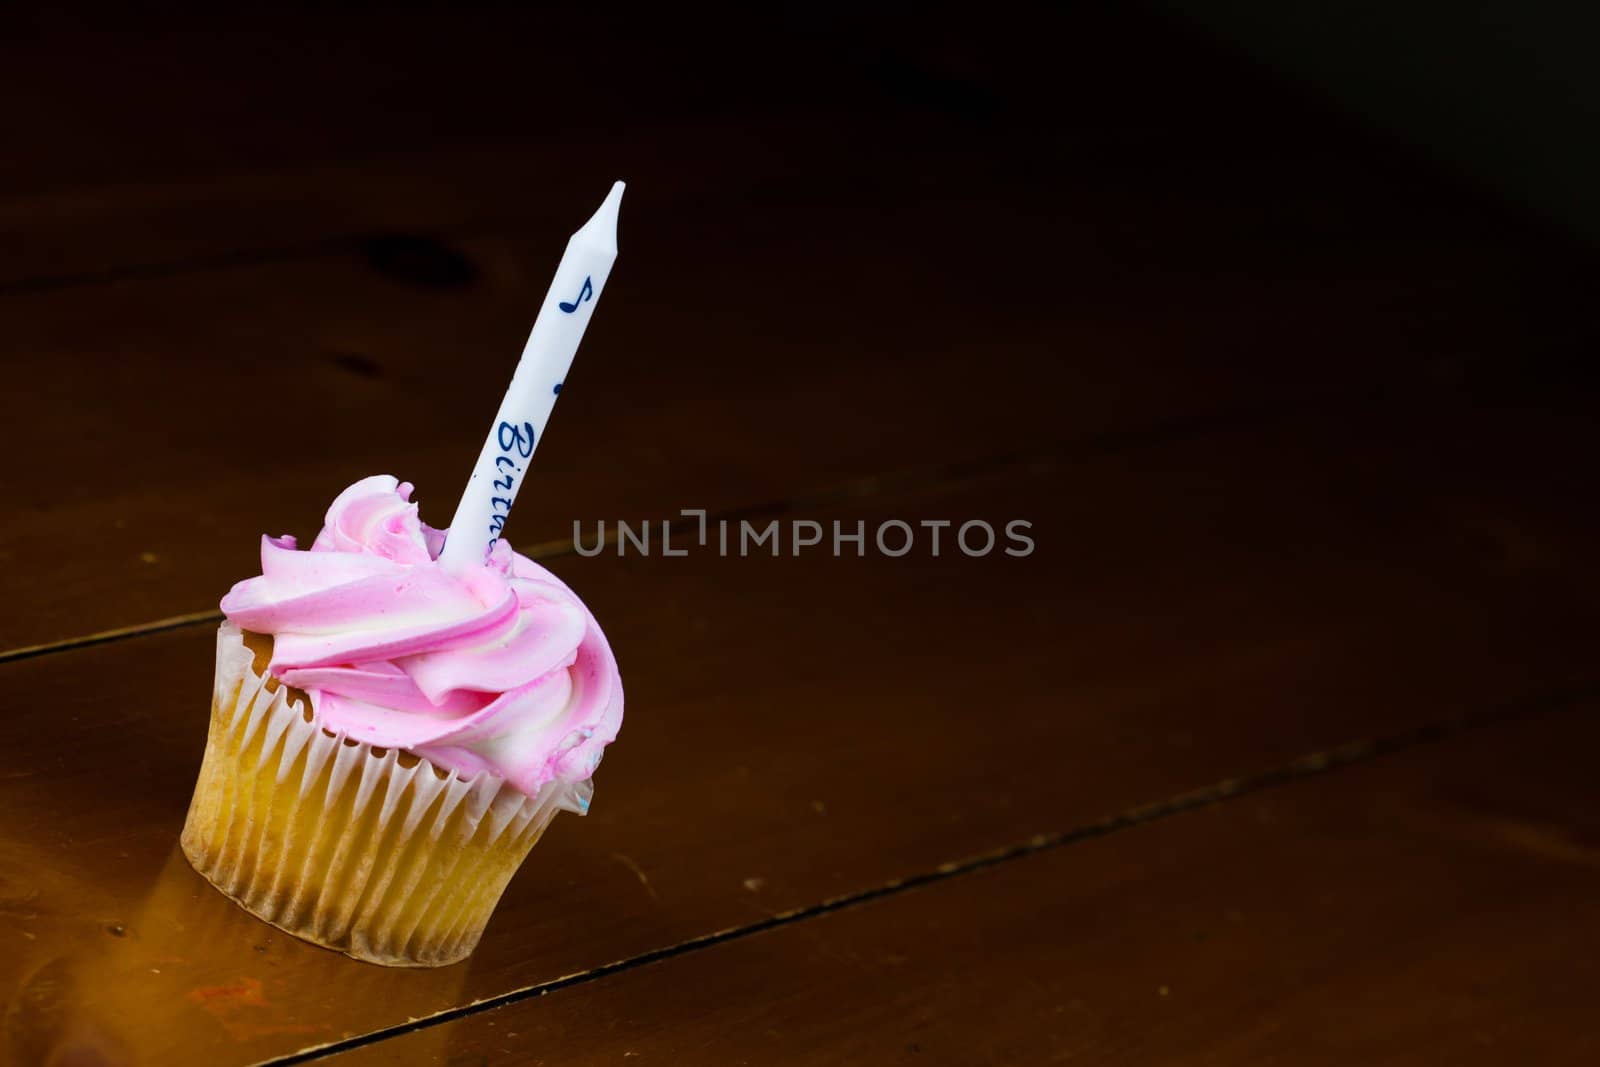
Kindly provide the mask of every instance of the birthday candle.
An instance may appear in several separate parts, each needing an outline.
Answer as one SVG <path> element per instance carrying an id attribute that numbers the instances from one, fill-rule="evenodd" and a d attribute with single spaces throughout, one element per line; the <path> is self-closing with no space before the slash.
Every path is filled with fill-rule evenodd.
<path id="1" fill-rule="evenodd" d="M 624 183 L 618 180 L 594 216 L 571 236 L 516 369 L 454 515 L 439 562 L 455 572 L 483 563 L 488 551 L 498 539 L 526 475 L 529 461 L 542 437 L 560 389 L 617 255 L 616 226 Z"/>

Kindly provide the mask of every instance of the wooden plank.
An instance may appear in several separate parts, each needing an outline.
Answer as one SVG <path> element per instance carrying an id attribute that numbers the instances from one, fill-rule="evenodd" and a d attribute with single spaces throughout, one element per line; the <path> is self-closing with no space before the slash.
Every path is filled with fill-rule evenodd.
<path id="1" fill-rule="evenodd" d="M 680 13 L 489 10 L 443 23 L 430 12 L 394 12 L 379 25 L 359 15 L 281 13 L 269 24 L 220 12 L 203 19 L 150 17 L 129 25 L 40 18 L 0 42 L 0 75 L 11 94 L 32 104 L 0 116 L 0 140 L 10 149 L 0 176 L 0 280 L 39 282 L 240 256 L 281 255 L 370 228 L 413 230 L 520 218 L 624 171 L 643 189 L 654 182 L 713 191 L 747 178 L 770 191 L 792 176 L 794 190 L 842 176 L 891 179 L 902 197 L 913 197 L 954 167 L 983 179 L 938 196 L 943 205 L 980 197 L 1003 176 L 1027 177 L 1035 207 L 1093 201 L 1119 190 L 1133 212 L 1083 213 L 1103 225 L 1109 247 L 1138 251 L 1145 265 L 1175 253 L 1215 260 L 1266 234 L 1280 255 L 1376 240 L 1403 249 L 1426 218 L 1433 247 L 1482 244 L 1493 209 L 1440 185 L 1412 160 L 1312 107 L 1264 75 L 1145 14 L 1081 8 L 1032 10 L 980 24 L 953 12 L 929 12 L 914 22 L 851 9 L 847 35 L 822 15 L 736 49 Z M 872 220 L 839 201 L 834 220 Z"/>
<path id="2" fill-rule="evenodd" d="M 313 533 L 321 511 L 340 488 L 364 474 L 389 470 L 417 483 L 427 517 L 442 525 L 523 339 L 560 234 L 552 229 L 524 240 L 485 238 L 464 246 L 485 277 L 470 293 L 420 291 L 374 274 L 353 257 L 284 268 L 241 268 L 174 283 L 158 281 L 31 295 L 0 345 L 24 387 L 6 392 L 0 412 L 17 438 L 40 443 L 8 461 L 5 490 L 11 507 L 3 540 L 5 594 L 20 609 L 0 622 L 0 648 L 14 648 L 211 608 L 227 585 L 249 569 L 260 532 Z M 838 345 L 839 332 L 860 320 L 828 310 L 763 341 L 757 358 L 749 340 L 789 314 L 792 300 L 831 302 L 832 252 L 797 234 L 774 242 L 768 256 L 797 255 L 811 275 L 789 273 L 783 284 L 721 267 L 749 251 L 749 239 L 711 225 L 657 217 L 630 230 L 629 259 L 616 275 L 607 312 L 597 320 L 510 532 L 524 543 L 569 537 L 572 521 L 671 515 L 684 507 L 733 508 L 900 466 L 946 462 L 1055 440 L 1064 397 L 1084 430 L 1107 424 L 1092 413 L 1110 410 L 1108 385 L 1071 380 L 1092 366 L 1044 359 L 1029 336 L 994 339 L 980 315 L 911 328 L 916 365 L 861 362 L 867 337 Z M 977 407 L 961 420 L 981 444 L 943 433 L 952 400 L 970 392 L 971 365 L 981 348 L 1029 399 L 1019 405 Z M 850 250 L 858 268 L 899 276 L 878 305 L 899 314 L 913 299 L 914 287 L 944 289 L 935 273 L 899 270 L 899 251 L 870 243 Z M 1112 422 L 1125 426 L 1180 403 L 1163 382 Z M 1116 327 L 1086 322 L 1075 334 L 1086 346 Z M 693 241 L 699 268 L 685 269 L 677 257 Z M 485 369 L 463 374 L 462 352 Z"/>
<path id="3" fill-rule="evenodd" d="M 7 256 L 0 268 L 0 292 L 16 293 L 150 277 L 194 274 L 220 268 L 361 252 L 387 236 L 454 238 L 540 227 L 574 229 L 590 201 L 597 200 L 619 175 L 630 180 L 633 201 L 670 211 L 693 210 L 715 196 L 736 196 L 752 180 L 777 181 L 795 169 L 793 155 L 777 147 L 815 149 L 837 130 L 804 116 L 778 124 L 776 141 L 747 145 L 743 170 L 704 174 L 699 161 L 728 148 L 725 124 L 688 121 L 626 132 L 577 132 L 538 141 L 484 139 L 337 155 L 333 158 L 266 164 L 257 169 L 101 185 L 57 185 L 0 195 L 0 228 Z"/>
<path id="4" fill-rule="evenodd" d="M 17 439 L 38 444 L 9 458 L 5 489 L 11 508 L 3 542 L 5 582 L 9 602 L 28 606 L 0 623 L 0 649 L 29 645 L 210 608 L 229 582 L 247 569 L 261 531 L 309 533 L 337 489 L 367 473 L 389 471 L 416 482 L 428 516 L 442 525 L 545 284 L 544 269 L 561 236 L 551 228 L 522 240 L 483 238 L 463 246 L 485 277 L 470 291 L 420 291 L 374 274 L 353 257 L 33 295 L 11 313 L 0 349 L 22 387 L 5 392 L 0 413 Z M 762 261 L 791 264 L 779 278 L 724 272 L 750 250 L 750 239 L 702 222 L 655 217 L 629 230 L 629 248 L 511 529 L 524 543 L 566 536 L 573 520 L 674 514 L 681 507 L 731 508 L 902 465 L 944 462 L 1051 442 L 1063 432 L 1119 427 L 1236 399 L 1222 383 L 1190 392 L 1179 378 L 1148 380 L 1137 390 L 1111 369 L 1141 348 L 1152 361 L 1171 342 L 1133 321 L 1084 320 L 1043 334 L 1030 324 L 995 335 L 986 309 L 958 310 L 936 323 L 921 319 L 915 305 L 932 294 L 960 309 L 959 288 L 933 270 L 904 264 L 902 250 L 869 241 L 847 249 L 861 294 L 872 277 L 893 278 L 876 295 L 872 319 L 839 308 L 837 252 L 800 231 L 773 240 Z M 1007 402 L 966 405 L 978 364 L 1004 377 Z M 772 333 L 798 303 L 814 313 Z M 1070 363 L 1053 354 L 1054 343 L 1078 351 Z M 892 346 L 904 359 L 867 359 Z M 697 253 L 688 267 L 679 258 L 692 241 Z"/>
<path id="5" fill-rule="evenodd" d="M 1386 244 L 1267 280 L 1281 265 L 1235 273 L 1180 257 L 1154 272 L 1115 230 L 1136 223 L 1156 235 L 1171 220 L 1125 192 L 1046 203 L 1038 176 L 990 177 L 957 152 L 910 196 L 892 173 L 844 171 L 822 181 L 747 187 L 729 212 L 713 199 L 683 211 L 643 190 L 624 232 L 624 256 L 511 531 L 525 545 L 566 536 L 573 520 L 670 514 L 684 507 L 736 508 L 906 466 L 933 466 L 1255 406 L 1314 403 L 1382 388 L 1403 396 L 1454 391 L 1530 339 L 1513 284 L 1469 255 L 1399 254 Z M 247 566 L 261 531 L 309 533 L 324 502 L 356 477 L 384 469 L 416 482 L 428 516 L 442 523 L 516 352 L 570 222 L 543 217 L 514 234 L 408 246 L 389 256 L 342 251 L 290 264 L 243 264 L 202 274 L 0 296 L 0 350 L 15 383 L 0 399 L 0 417 L 15 442 L 0 477 L 11 509 L 0 542 L 4 596 L 19 609 L 0 619 L 0 653 L 206 610 Z M 995 304 L 995 263 L 1006 263 L 1005 304 Z M 1418 288 L 1428 270 L 1456 286 Z"/>
<path id="6" fill-rule="evenodd" d="M 918 28 L 886 54 L 912 91 L 831 97 L 782 113 L 752 147 L 737 116 L 674 112 L 602 133 L 590 122 L 557 135 L 518 124 L 436 129 L 437 150 L 398 135 L 411 120 L 348 141 L 349 114 L 336 110 L 311 129 L 273 127 L 237 157 L 198 136 L 217 115 L 181 113 L 165 136 L 208 153 L 199 160 L 161 139 L 127 176 L 85 186 L 70 159 L 40 151 L 0 198 L 12 282 L 49 284 L 0 296 L 0 352 L 10 376 L 0 409 L 11 443 L 0 480 L 11 509 L 0 537 L 1 654 L 209 610 L 265 530 L 307 532 L 327 499 L 353 478 L 384 468 L 415 481 L 431 518 L 443 521 L 566 233 L 584 196 L 622 167 L 635 179 L 612 296 L 583 357 L 512 534 L 524 545 L 564 537 L 572 519 L 670 514 L 683 507 L 740 508 L 903 467 L 940 465 L 1223 411 L 1367 392 L 1455 389 L 1482 369 L 1540 379 L 1539 352 L 1562 346 L 1584 352 L 1590 316 L 1553 298 L 1567 265 L 1538 234 L 1484 222 L 1485 211 L 1323 116 L 1274 117 L 1216 103 L 1262 97 L 1249 78 L 1118 17 L 1077 15 L 1072 78 L 1090 85 L 1131 50 L 1169 72 L 1207 71 L 1204 95 L 1129 90 L 1088 110 L 1057 62 L 1031 69 L 989 38 L 974 44 L 970 77 L 942 51 L 971 27 Z M 343 78 L 382 95 L 385 71 L 432 35 L 432 22 L 408 17 L 383 28 L 403 44 L 340 68 L 341 45 L 307 58 L 293 90 L 300 107 Z M 240 78 L 277 55 L 195 51 L 228 23 L 154 43 L 148 62 L 158 76 L 194 61 Z M 120 70 L 130 27 L 81 39 L 77 66 Z M 11 71 L 45 79 L 63 39 L 46 25 Z M 148 114 L 194 81 L 153 78 L 129 90 Z M 1079 111 L 1046 114 L 1056 97 L 1033 97 L 1042 69 Z M 468 34 L 502 49 L 521 39 L 490 18 Z M 52 119 L 19 110 L 16 144 Z M 339 42 L 366 22 L 325 26 L 325 40 Z M 806 57 L 803 37 L 785 43 L 784 63 Z M 107 283 L 48 288 L 87 273 Z M 73 115 L 85 100 L 68 91 L 57 103 Z M 363 239 L 397 226 L 403 240 Z"/>
<path id="7" fill-rule="evenodd" d="M 1600 947 L 1600 817 L 1589 754 L 1600 739 L 1600 718 L 1593 707 L 1501 726 L 977 871 L 334 1056 L 333 1063 L 763 1063 L 1158 1064 L 1291 1062 L 1297 1064 L 1588 1064 L 1600 1054 L 1589 1001 Z"/>
<path id="8" fill-rule="evenodd" d="M 200 627 L 0 665 L 12 705 L 14 773 L 0 780 L 9 891 L 0 915 L 0 984 L 22 1008 L 11 1032 L 104 1043 L 137 1060 L 248 1061 L 370 1031 L 919 873 L 1345 740 L 1522 700 L 1555 684 L 1589 681 L 1594 577 L 1568 515 L 1505 507 L 1520 493 L 1483 475 L 1437 477 L 1452 438 L 1426 433 L 1416 450 L 1346 448 L 1344 426 L 1319 439 L 1308 423 L 1293 434 L 1253 430 L 1049 464 L 891 496 L 826 502 L 809 513 L 821 520 L 1028 519 L 1036 524 L 1034 555 L 865 557 L 568 557 L 557 565 L 606 623 L 629 682 L 629 725 L 605 766 L 592 816 L 558 823 L 511 888 L 471 964 L 419 975 L 370 968 L 281 936 L 248 917 L 192 875 L 174 848 L 201 747 L 211 633 Z M 1515 523 L 1520 565 L 1471 531 L 1496 516 Z"/>
<path id="9" fill-rule="evenodd" d="M 843 96 L 805 92 L 791 80 L 820 36 L 830 37 L 845 72 L 874 45 L 872 37 L 842 38 L 819 25 L 803 25 L 737 55 L 681 18 L 640 12 L 527 11 L 503 8 L 447 18 L 415 8 L 378 20 L 353 12 L 280 13 L 271 21 L 228 11 L 135 20 L 34 18 L 0 43 L 0 64 L 8 90 L 26 91 L 34 105 L 0 116 L 0 136 L 17 151 L 0 177 L 0 192 L 264 171 L 297 163 L 507 135 L 531 140 L 658 124 L 696 114 L 727 112 L 731 103 L 774 104 L 777 95 L 842 111 Z M 901 25 L 898 37 L 902 54 L 926 45 L 927 28 Z M 868 32 L 883 19 L 857 20 Z M 737 72 L 742 81 L 718 84 Z"/>
<path id="10" fill-rule="evenodd" d="M 219 12 L 205 19 L 142 20 L 132 25 L 45 20 L 0 41 L 0 73 L 11 92 L 34 103 L 0 116 L 0 139 L 10 150 L 0 177 L 0 283 L 52 281 L 238 256 L 284 255 L 320 241 L 378 230 L 505 224 L 605 186 L 621 170 L 642 189 L 661 182 L 711 195 L 731 182 L 773 183 L 798 165 L 822 171 L 888 163 L 914 128 L 944 143 L 973 133 L 970 121 L 899 98 L 875 65 L 935 79 L 955 60 L 937 55 L 942 28 L 929 18 L 911 26 L 854 12 L 849 36 L 809 22 L 751 48 L 729 49 L 681 16 L 567 10 L 535 12 L 504 8 L 442 22 L 436 13 L 396 12 L 379 23 L 360 15 L 281 13 L 271 24 Z M 822 42 L 830 58 L 827 85 L 818 85 L 813 72 Z M 993 47 L 967 29 L 964 50 L 981 55 Z M 915 174 L 927 161 L 912 154 L 895 161 Z M 745 118 L 760 109 L 759 129 Z"/>

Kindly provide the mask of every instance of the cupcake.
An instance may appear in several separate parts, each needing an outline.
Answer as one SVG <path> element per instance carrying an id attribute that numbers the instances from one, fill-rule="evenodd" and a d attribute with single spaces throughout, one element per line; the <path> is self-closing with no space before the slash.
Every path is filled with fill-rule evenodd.
<path id="1" fill-rule="evenodd" d="M 624 708 L 616 661 L 596 620 L 566 584 L 497 540 L 481 566 L 449 569 L 438 562 L 445 535 L 421 523 L 409 484 L 374 475 L 339 494 L 310 550 L 298 550 L 293 537 L 262 538 L 262 574 L 239 583 L 222 599 L 212 710 L 206 751 L 182 836 L 182 849 L 196 870 L 252 914 L 294 935 L 366 961 L 399 966 L 438 966 L 458 961 L 472 952 L 504 888 L 557 811 L 586 812 L 602 751 L 617 735 Z"/>

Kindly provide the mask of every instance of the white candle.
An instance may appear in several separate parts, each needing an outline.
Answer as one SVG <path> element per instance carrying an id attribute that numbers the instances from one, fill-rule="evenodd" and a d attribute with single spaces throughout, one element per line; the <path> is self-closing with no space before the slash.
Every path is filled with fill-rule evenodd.
<path id="1" fill-rule="evenodd" d="M 456 572 L 482 564 L 501 531 L 522 484 L 534 449 L 542 437 L 561 387 L 617 255 L 616 226 L 624 183 L 618 180 L 594 216 L 571 237 L 485 443 L 452 520 L 439 562 Z"/>

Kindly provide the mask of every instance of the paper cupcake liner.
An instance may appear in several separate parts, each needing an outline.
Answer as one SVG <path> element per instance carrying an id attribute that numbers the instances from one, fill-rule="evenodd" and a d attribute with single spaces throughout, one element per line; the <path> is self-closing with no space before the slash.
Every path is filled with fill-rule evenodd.
<path id="1" fill-rule="evenodd" d="M 219 629 L 213 707 L 206 751 L 182 836 L 182 848 L 195 869 L 247 911 L 293 935 L 366 961 L 395 966 L 441 966 L 470 955 L 507 883 L 558 810 L 586 811 L 592 783 L 552 782 L 530 797 L 489 773 L 463 778 L 411 753 L 368 745 L 327 731 L 303 702 L 291 703 L 288 689 L 255 668 L 255 657 L 237 626 L 225 622 Z"/>

